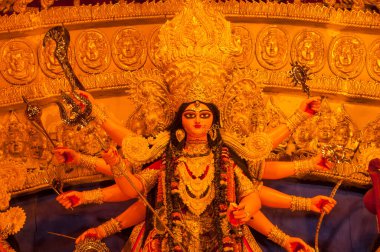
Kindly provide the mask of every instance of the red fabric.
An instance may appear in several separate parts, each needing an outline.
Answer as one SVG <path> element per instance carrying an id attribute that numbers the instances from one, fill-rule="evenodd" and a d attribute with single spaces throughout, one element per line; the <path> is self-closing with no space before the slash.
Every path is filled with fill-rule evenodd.
<path id="1" fill-rule="evenodd" d="M 368 170 L 372 180 L 373 186 L 372 190 L 374 195 L 372 198 L 373 199 L 376 210 L 377 219 L 378 223 L 378 227 L 380 227 L 380 170 L 380 159 L 378 158 L 374 158 L 376 159 L 372 159 L 369 163 Z M 366 205 L 369 205 L 368 201 Z"/>
<path id="2" fill-rule="evenodd" d="M 146 169 L 160 170 L 162 167 L 162 160 L 160 159 L 158 160 L 150 165 L 150 167 L 149 165 Z"/>
<path id="3" fill-rule="evenodd" d="M 376 214 L 376 210 L 375 199 L 374 191 L 375 190 L 371 189 L 364 195 L 364 199 L 363 197 L 364 204 L 367 210 L 373 214 Z"/>
<path id="4" fill-rule="evenodd" d="M 145 231 L 145 222 L 143 226 L 141 229 L 137 238 L 133 247 L 132 248 L 131 252 L 132 252 L 136 251 L 136 247 L 137 247 Z"/>
<path id="5" fill-rule="evenodd" d="M 249 245 L 249 244 L 245 237 L 243 237 L 243 243 L 245 247 L 248 252 L 253 252 L 253 251 Z"/>

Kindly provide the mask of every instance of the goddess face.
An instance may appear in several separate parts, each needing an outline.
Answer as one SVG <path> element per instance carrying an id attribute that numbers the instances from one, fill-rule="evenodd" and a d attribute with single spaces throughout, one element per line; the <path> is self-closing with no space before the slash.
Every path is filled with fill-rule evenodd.
<path id="1" fill-rule="evenodd" d="M 182 115 L 182 125 L 187 134 L 188 138 L 207 139 L 207 134 L 212 125 L 213 121 L 213 116 L 212 112 L 206 105 L 197 101 L 193 103 L 186 107 Z"/>
<path id="2" fill-rule="evenodd" d="M 267 55 L 267 56 L 272 57 L 276 57 L 279 51 L 279 48 L 277 40 L 272 36 L 270 36 L 266 39 L 265 44 L 265 51 Z"/>

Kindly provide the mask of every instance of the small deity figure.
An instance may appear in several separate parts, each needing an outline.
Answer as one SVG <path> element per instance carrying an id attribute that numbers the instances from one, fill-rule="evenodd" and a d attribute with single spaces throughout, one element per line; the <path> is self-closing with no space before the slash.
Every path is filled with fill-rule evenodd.
<path id="1" fill-rule="evenodd" d="M 264 67 L 270 69 L 279 69 L 283 67 L 286 63 L 287 51 L 287 37 L 285 33 L 281 30 L 277 28 L 270 27 L 269 29 L 261 32 L 258 38 L 257 45 L 257 53 L 259 63 Z"/>
<path id="2" fill-rule="evenodd" d="M 353 78 L 359 75 L 364 65 L 365 57 L 365 49 L 363 43 L 358 39 L 354 37 L 348 36 L 338 38 L 334 41 L 330 50 L 330 56 L 329 61 L 331 69 L 334 73 L 341 77 L 346 78 Z"/>
<path id="3" fill-rule="evenodd" d="M 293 42 L 294 45 L 292 51 L 292 57 L 293 61 L 297 61 L 302 65 L 309 67 L 311 72 L 317 72 L 323 67 L 324 51 L 323 41 L 322 40 L 321 35 L 313 31 L 304 31 L 297 35 Z"/>
<path id="4" fill-rule="evenodd" d="M 35 78 L 37 71 L 37 61 L 35 56 L 31 48 L 27 44 L 22 41 L 11 41 L 2 46 L 1 54 L 3 61 L 0 68 L 4 78 L 11 83 L 19 85 L 27 84 Z"/>
<path id="5" fill-rule="evenodd" d="M 134 70 L 138 69 L 144 65 L 147 55 L 146 43 L 139 32 L 137 30 L 130 28 L 125 28 L 117 33 L 114 39 L 113 53 L 112 55 L 117 66 L 125 70 Z"/>
<path id="6" fill-rule="evenodd" d="M 99 73 L 104 70 L 108 67 L 110 62 L 109 59 L 110 54 L 108 41 L 106 39 L 104 35 L 99 32 L 95 31 L 87 31 L 82 34 L 78 39 L 77 46 L 76 45 L 77 51 L 76 57 L 78 64 L 83 71 L 91 73 Z"/>

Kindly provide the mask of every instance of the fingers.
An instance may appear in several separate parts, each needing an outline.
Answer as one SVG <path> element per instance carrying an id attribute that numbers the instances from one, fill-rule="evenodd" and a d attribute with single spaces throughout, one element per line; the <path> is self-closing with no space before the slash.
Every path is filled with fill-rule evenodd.
<path id="1" fill-rule="evenodd" d="M 246 210 L 244 206 L 239 206 L 234 210 L 232 212 L 233 218 L 237 220 L 239 224 L 242 224 L 251 220 L 251 214 Z"/>
<path id="2" fill-rule="evenodd" d="M 112 165 L 111 166 L 116 164 L 120 161 L 120 157 L 115 147 L 110 147 L 107 151 L 102 153 L 102 157 L 108 165 Z"/>
<path id="3" fill-rule="evenodd" d="M 313 115 L 317 113 L 320 109 L 321 105 L 321 98 L 319 97 L 312 97 L 304 101 L 302 105 L 301 104 L 301 109 L 305 112 L 306 112 L 311 115 Z"/>
<path id="4" fill-rule="evenodd" d="M 320 212 L 318 213 L 324 212 L 328 215 L 335 206 L 337 202 L 332 198 L 324 196 L 317 196 L 313 198 L 315 202 L 316 212 Z"/>
<path id="5" fill-rule="evenodd" d="M 88 230 L 83 233 L 76 239 L 75 243 L 77 244 L 83 241 L 87 238 L 92 238 L 99 239 L 99 237 L 97 233 L 97 230 L 94 228 L 92 228 Z"/>
<path id="6" fill-rule="evenodd" d="M 56 199 L 61 205 L 67 209 L 78 206 L 79 205 L 82 203 L 80 195 L 82 193 L 74 191 L 70 191 L 70 192 L 63 193 L 56 197 Z"/>
<path id="7" fill-rule="evenodd" d="M 290 237 L 289 240 L 289 244 L 287 247 L 287 251 L 296 252 L 310 252 L 314 250 L 306 243 L 301 239 L 296 237 Z"/>
<path id="8" fill-rule="evenodd" d="M 317 157 L 317 167 L 322 170 L 329 170 L 333 168 L 334 164 L 326 159 L 326 158 L 323 157 L 321 153 L 319 153 Z"/>
<path id="9" fill-rule="evenodd" d="M 52 151 L 54 155 L 56 161 L 60 163 L 69 163 L 74 161 L 74 157 L 76 153 L 75 151 L 64 147 L 58 147 L 53 150 Z"/>

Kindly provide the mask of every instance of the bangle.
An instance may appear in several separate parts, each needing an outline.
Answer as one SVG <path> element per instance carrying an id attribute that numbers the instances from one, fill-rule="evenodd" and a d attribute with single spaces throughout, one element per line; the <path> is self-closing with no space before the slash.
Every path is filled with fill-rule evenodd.
<path id="1" fill-rule="evenodd" d="M 304 176 L 310 173 L 311 171 L 315 166 L 315 162 L 313 158 L 310 159 L 294 161 L 294 175 L 299 178 Z"/>
<path id="2" fill-rule="evenodd" d="M 281 230 L 276 226 L 273 226 L 273 227 L 269 233 L 267 238 L 277 244 L 281 246 L 281 247 L 285 247 L 286 244 L 289 238 L 289 235 L 287 235 Z"/>
<path id="3" fill-rule="evenodd" d="M 93 171 L 96 172 L 96 162 L 98 158 L 96 156 L 92 156 L 88 155 L 80 154 L 79 162 L 79 166 L 80 166 Z"/>
<path id="4" fill-rule="evenodd" d="M 104 197 L 101 189 L 99 187 L 98 189 L 85 191 L 81 192 L 83 193 L 83 204 L 102 204 L 103 202 L 103 197 Z"/>
<path id="5" fill-rule="evenodd" d="M 119 162 L 115 165 L 111 167 L 111 171 L 112 171 L 114 178 L 119 178 L 124 176 L 124 175 L 128 170 L 125 163 L 122 159 L 119 159 Z"/>
<path id="6" fill-rule="evenodd" d="M 101 229 L 105 233 L 106 237 L 110 236 L 121 231 L 121 226 L 120 222 L 115 219 L 111 218 L 110 220 L 102 224 L 97 228 Z"/>
<path id="7" fill-rule="evenodd" d="M 289 129 L 291 132 L 295 131 L 298 126 L 303 122 L 309 118 L 309 116 L 305 112 L 298 110 L 294 113 L 288 118 L 286 124 Z"/>
<path id="8" fill-rule="evenodd" d="M 310 211 L 311 209 L 311 198 L 299 197 L 292 195 L 291 197 L 291 201 L 290 208 L 292 212 L 297 211 Z"/>
<path id="9" fill-rule="evenodd" d="M 109 117 L 106 112 L 104 108 L 102 108 L 97 104 L 93 104 L 92 109 L 92 114 L 95 118 L 96 122 L 101 125 L 106 121 Z"/>

